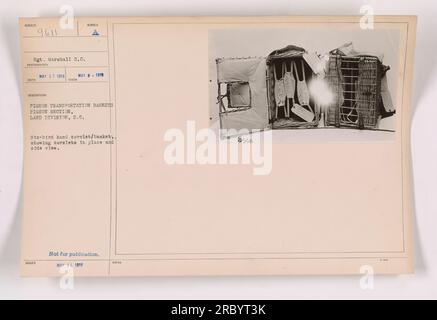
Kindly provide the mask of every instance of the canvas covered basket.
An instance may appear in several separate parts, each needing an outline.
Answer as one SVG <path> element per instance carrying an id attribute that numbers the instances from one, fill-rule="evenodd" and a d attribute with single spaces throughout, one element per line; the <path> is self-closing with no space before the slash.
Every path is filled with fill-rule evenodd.
<path id="1" fill-rule="evenodd" d="M 261 130 L 269 127 L 269 121 L 266 82 L 266 58 L 230 58 L 226 59 L 216 59 L 217 72 L 218 99 L 221 129 L 232 129 L 239 130 L 243 129 L 254 130 Z"/>

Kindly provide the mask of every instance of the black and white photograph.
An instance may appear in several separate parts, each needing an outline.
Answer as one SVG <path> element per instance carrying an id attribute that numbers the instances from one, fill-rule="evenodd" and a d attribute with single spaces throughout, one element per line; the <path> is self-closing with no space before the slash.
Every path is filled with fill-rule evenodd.
<path id="1" fill-rule="evenodd" d="M 260 29 L 221 29 L 211 30 L 209 34 L 210 106 L 210 123 L 212 128 L 221 132 L 221 136 L 231 136 L 245 131 L 274 130 L 275 140 L 286 141 L 316 139 L 351 140 L 393 140 L 396 129 L 396 112 L 397 74 L 399 67 L 399 34 L 397 30 L 363 30 L 356 26 L 354 30 L 346 28 L 325 28 L 321 29 L 298 27 L 294 28 Z"/>

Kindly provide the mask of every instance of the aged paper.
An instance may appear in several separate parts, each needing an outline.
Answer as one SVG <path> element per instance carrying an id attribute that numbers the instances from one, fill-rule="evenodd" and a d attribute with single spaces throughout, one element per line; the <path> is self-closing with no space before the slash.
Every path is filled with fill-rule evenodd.
<path id="1" fill-rule="evenodd" d="M 361 17 L 129 17 L 83 17 L 68 21 L 57 18 L 20 18 L 22 61 L 24 132 L 24 212 L 22 252 L 22 275 L 27 276 L 59 276 L 67 272 L 80 276 L 339 274 L 358 274 L 366 272 L 397 274 L 413 272 L 410 149 L 410 105 L 416 18 L 407 16 L 376 17 L 371 27 L 365 28 Z"/>

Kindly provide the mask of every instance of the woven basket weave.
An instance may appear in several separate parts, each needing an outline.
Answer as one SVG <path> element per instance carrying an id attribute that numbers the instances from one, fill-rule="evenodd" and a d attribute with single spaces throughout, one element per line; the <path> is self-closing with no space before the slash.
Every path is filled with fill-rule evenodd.
<path id="1" fill-rule="evenodd" d="M 383 71 L 383 67 L 380 61 L 377 57 L 369 56 L 351 56 L 331 55 L 328 63 L 327 78 L 330 87 L 334 94 L 334 102 L 327 107 L 326 125 L 340 127 L 353 127 L 363 129 L 373 129 L 377 127 L 380 112 L 381 96 L 381 79 Z"/>

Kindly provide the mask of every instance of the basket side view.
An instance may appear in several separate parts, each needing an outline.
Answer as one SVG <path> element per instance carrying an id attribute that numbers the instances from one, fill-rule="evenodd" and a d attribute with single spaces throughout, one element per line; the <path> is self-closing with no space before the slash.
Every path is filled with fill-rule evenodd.
<path id="1" fill-rule="evenodd" d="M 345 127 L 349 127 L 363 129 L 376 129 L 380 113 L 381 92 L 382 65 L 378 57 L 368 56 L 353 56 L 331 55 L 328 63 L 327 78 L 330 87 L 334 95 L 333 102 L 328 106 L 327 111 L 326 123 L 328 126 Z"/>

